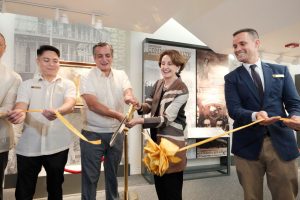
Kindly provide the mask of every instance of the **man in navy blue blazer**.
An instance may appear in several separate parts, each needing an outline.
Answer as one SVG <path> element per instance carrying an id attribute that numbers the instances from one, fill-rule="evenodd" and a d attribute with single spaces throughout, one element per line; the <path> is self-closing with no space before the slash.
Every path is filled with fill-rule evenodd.
<path id="1" fill-rule="evenodd" d="M 233 46 L 236 57 L 242 64 L 224 77 L 225 81 L 225 97 L 229 115 L 234 121 L 233 128 L 239 127 L 260 119 L 265 119 L 258 124 L 239 131 L 233 134 L 232 147 L 232 151 L 239 180 L 243 188 L 245 200 L 263 200 L 263 185 L 264 175 L 266 174 L 268 186 L 274 200 L 280 200 L 285 199 L 292 200 L 296 198 L 298 192 L 297 159 L 299 152 L 296 141 L 294 131 L 286 125 L 292 127 L 296 127 L 289 122 L 285 123 L 279 119 L 283 117 L 299 118 L 300 114 L 300 98 L 297 92 L 292 78 L 286 66 L 274 64 L 265 63 L 260 60 L 258 51 L 260 44 L 259 36 L 256 30 L 247 28 L 236 31 L 233 35 Z"/>

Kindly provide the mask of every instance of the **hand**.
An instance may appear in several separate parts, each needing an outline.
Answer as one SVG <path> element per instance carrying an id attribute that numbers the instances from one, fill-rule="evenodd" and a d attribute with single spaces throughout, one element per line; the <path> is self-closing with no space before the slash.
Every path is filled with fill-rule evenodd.
<path id="1" fill-rule="evenodd" d="M 127 126 L 125 127 L 132 128 L 134 126 L 138 124 L 144 124 L 144 118 L 136 118 L 131 120 L 125 124 Z"/>
<path id="2" fill-rule="evenodd" d="M 265 120 L 261 122 L 258 124 L 266 126 L 274 123 L 280 119 L 281 118 L 280 116 L 276 116 L 272 117 L 269 118 L 267 113 L 265 111 L 261 111 L 256 113 L 256 119 L 258 120 L 263 119 Z"/>
<path id="3" fill-rule="evenodd" d="M 128 104 L 132 104 L 134 107 L 137 103 L 138 105 L 138 100 L 134 97 L 130 95 L 126 96 L 124 98 L 125 103 Z"/>
<path id="4" fill-rule="evenodd" d="M 134 105 L 135 110 L 140 110 L 142 105 L 138 102 Z"/>
<path id="5" fill-rule="evenodd" d="M 300 116 L 295 116 L 295 115 L 293 116 L 289 119 L 287 119 L 283 120 L 284 125 L 285 124 L 289 127 L 295 130 L 300 130 Z"/>
<path id="6" fill-rule="evenodd" d="M 45 109 L 44 111 L 43 109 L 42 115 L 45 117 L 50 121 L 52 121 L 56 119 L 57 117 L 54 110 L 52 109 Z"/>
<path id="7" fill-rule="evenodd" d="M 8 112 L 9 111 L 5 112 L 0 112 L 0 118 L 5 118 L 7 116 Z"/>
<path id="8" fill-rule="evenodd" d="M 21 109 L 14 109 L 16 110 L 9 111 L 7 115 L 7 117 L 8 121 L 9 121 L 14 124 L 19 124 L 23 122 L 24 122 L 26 115 L 26 113 Z"/>

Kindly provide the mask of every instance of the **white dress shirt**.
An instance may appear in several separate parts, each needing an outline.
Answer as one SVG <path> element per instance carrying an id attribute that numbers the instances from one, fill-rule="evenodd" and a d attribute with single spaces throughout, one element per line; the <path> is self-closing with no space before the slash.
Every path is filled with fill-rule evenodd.
<path id="1" fill-rule="evenodd" d="M 0 112 L 2 113 L 6 113 L 12 109 L 14 105 L 16 99 L 17 93 L 18 88 L 22 80 L 19 74 L 18 74 L 11 69 L 10 69 L 0 62 L 0 71 L 1 75 L 0 82 Z M 14 142 L 14 137 L 12 125 L 6 118 L 6 114 L 0 114 L 0 153 L 8 151 L 13 146 Z"/>
<path id="2" fill-rule="evenodd" d="M 50 121 L 40 113 L 27 113 L 24 124 L 24 129 L 16 147 L 16 153 L 25 156 L 37 156 L 54 154 L 67 149 L 72 141 L 72 135 L 66 127 L 57 119 Z M 28 109 L 48 109 L 60 107 L 64 102 L 65 98 L 70 97 L 76 99 L 76 89 L 75 84 L 71 81 L 57 76 L 51 83 L 39 76 L 36 77 L 23 82 L 20 86 L 16 102 L 22 102 L 28 104 Z"/>
<path id="3" fill-rule="evenodd" d="M 96 96 L 98 101 L 113 110 L 123 113 L 124 111 L 124 91 L 129 88 L 132 88 L 130 83 L 128 77 L 124 71 L 120 70 L 112 69 L 108 77 L 99 69 L 95 67 L 85 76 L 81 76 L 80 87 L 80 91 L 81 95 L 86 94 L 90 94 Z M 118 120 L 108 117 L 100 115 L 90 110 L 84 101 L 83 113 L 84 123 L 84 130 L 102 133 L 114 132 L 120 123 Z"/>

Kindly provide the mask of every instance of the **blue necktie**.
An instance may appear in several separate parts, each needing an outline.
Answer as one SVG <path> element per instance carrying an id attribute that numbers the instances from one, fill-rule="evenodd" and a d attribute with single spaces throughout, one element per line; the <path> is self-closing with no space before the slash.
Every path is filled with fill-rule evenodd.
<path id="1" fill-rule="evenodd" d="M 250 67 L 251 71 L 251 75 L 256 86 L 258 90 L 259 94 L 261 100 L 263 100 L 264 93 L 263 88 L 262 82 L 260 77 L 258 73 L 255 70 L 255 68 L 258 66 L 254 65 L 251 65 Z"/>

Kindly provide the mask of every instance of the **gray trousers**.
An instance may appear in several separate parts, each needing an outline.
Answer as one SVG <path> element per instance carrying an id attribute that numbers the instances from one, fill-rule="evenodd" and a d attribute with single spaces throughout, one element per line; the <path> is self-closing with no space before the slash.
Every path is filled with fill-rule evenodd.
<path id="1" fill-rule="evenodd" d="M 95 200 L 96 196 L 97 184 L 100 176 L 101 164 L 101 159 L 103 155 L 104 157 L 105 190 L 106 192 L 106 200 L 118 200 L 119 198 L 118 190 L 117 173 L 118 167 L 122 157 L 123 146 L 123 142 L 124 136 L 120 135 L 117 137 L 114 146 L 110 148 L 109 143 L 113 133 L 99 133 L 82 130 L 82 134 L 89 140 L 101 140 L 101 145 L 94 145 L 80 139 L 81 156 L 82 174 L 82 200 Z"/>

